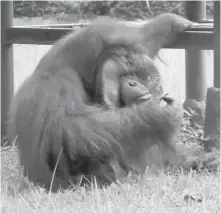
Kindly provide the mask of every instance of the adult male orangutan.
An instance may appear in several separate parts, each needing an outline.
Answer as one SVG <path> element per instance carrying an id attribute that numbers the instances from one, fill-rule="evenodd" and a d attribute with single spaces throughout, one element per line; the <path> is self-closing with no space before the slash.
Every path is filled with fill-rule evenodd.
<path id="1" fill-rule="evenodd" d="M 167 104 L 161 107 L 162 90 L 158 71 L 154 64 L 153 59 L 161 48 L 173 41 L 178 32 L 190 27 L 193 23 L 175 14 L 162 14 L 151 20 L 136 26 L 131 26 L 122 21 L 105 17 L 97 19 L 77 32 L 73 32 L 65 36 L 57 42 L 53 46 L 42 58 L 33 74 L 23 84 L 15 96 L 11 109 L 8 136 L 12 139 L 17 136 L 17 143 L 20 154 L 20 161 L 24 169 L 24 174 L 32 181 L 49 188 L 54 171 L 53 189 L 69 187 L 70 183 L 76 183 L 77 178 L 82 174 L 86 177 L 95 176 L 99 182 L 111 182 L 117 180 L 117 168 L 133 169 L 143 174 L 146 165 L 145 156 L 147 149 L 155 144 L 176 151 L 173 146 L 173 141 L 179 128 L 180 118 L 176 113 L 172 102 L 165 98 Z"/>

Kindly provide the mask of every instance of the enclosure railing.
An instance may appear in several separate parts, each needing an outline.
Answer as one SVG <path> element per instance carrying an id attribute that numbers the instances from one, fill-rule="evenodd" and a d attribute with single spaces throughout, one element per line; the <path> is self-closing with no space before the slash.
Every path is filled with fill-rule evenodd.
<path id="1" fill-rule="evenodd" d="M 36 44 L 51 45 L 60 38 L 71 31 L 77 30 L 87 24 L 79 24 L 47 25 L 14 27 L 12 23 L 13 15 L 13 1 L 1 1 L 1 54 L 2 52 L 1 61 L 1 132 L 4 137 L 6 130 L 6 125 L 8 118 L 8 112 L 11 100 L 14 92 L 13 65 L 13 44 Z M 214 1 L 214 23 L 207 22 L 199 25 L 199 26 L 188 29 L 178 35 L 176 41 L 171 45 L 164 48 L 173 48 L 186 49 L 186 57 L 188 57 L 188 61 L 186 63 L 186 72 L 188 77 L 186 82 L 186 98 L 193 98 L 199 100 L 204 100 L 206 87 L 205 80 L 206 76 L 202 58 L 202 50 L 214 50 L 214 86 L 220 88 L 220 1 Z M 187 5 L 187 14 L 197 13 L 194 17 L 187 17 L 195 21 L 202 21 L 205 17 L 201 14 L 205 13 L 206 7 L 204 1 L 198 1 L 192 2 L 190 1 L 186 3 Z"/>

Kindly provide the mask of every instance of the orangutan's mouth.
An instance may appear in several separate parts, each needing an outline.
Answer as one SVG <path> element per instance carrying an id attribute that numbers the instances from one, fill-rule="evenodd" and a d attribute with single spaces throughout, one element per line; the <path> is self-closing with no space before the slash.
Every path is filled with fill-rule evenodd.
<path id="1" fill-rule="evenodd" d="M 146 101 L 151 99 L 152 97 L 152 95 L 148 92 L 146 92 L 142 94 L 138 99 L 138 101 Z"/>

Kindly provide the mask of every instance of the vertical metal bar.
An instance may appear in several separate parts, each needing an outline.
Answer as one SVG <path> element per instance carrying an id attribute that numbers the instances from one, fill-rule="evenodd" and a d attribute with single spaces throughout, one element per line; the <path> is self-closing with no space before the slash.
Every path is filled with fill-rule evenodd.
<path id="1" fill-rule="evenodd" d="M 13 1 L 1 1 L 1 135 L 3 138 L 6 134 L 6 129 L 8 117 L 8 113 L 10 105 L 11 99 L 13 98 L 14 88 L 14 84 L 13 63 L 13 45 L 11 44 L 5 44 L 6 35 L 6 31 L 7 27 L 13 25 Z"/>
<path id="2" fill-rule="evenodd" d="M 214 1 L 214 35 L 214 87 L 220 88 L 220 1 Z"/>
<path id="3" fill-rule="evenodd" d="M 186 49 L 185 53 L 186 61 L 186 98 L 189 99 L 194 99 L 198 101 L 201 101 L 206 99 L 207 84 L 206 77 L 206 56 L 205 51 L 201 50 L 197 50 L 193 47 L 189 47 L 191 48 Z M 206 18 L 206 1 L 190 1 L 186 2 L 186 15 L 189 20 L 197 22 L 201 20 Z"/>

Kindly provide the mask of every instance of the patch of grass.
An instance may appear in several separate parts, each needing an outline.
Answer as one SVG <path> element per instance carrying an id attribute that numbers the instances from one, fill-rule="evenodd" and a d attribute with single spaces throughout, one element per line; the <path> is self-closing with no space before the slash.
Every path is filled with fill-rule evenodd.
<path id="1" fill-rule="evenodd" d="M 42 189 L 37 187 L 32 187 L 29 181 L 27 189 L 17 193 L 19 187 L 22 183 L 16 147 L 9 148 L 11 149 L 1 151 L 1 208 L 2 212 L 11 213 L 28 213 L 33 212 L 40 213 L 53 212 L 57 213 L 76 212 L 102 212 L 114 212 L 118 213 L 123 212 L 150 212 L 175 212 L 209 212 L 214 213 L 220 211 L 220 204 L 219 200 L 220 192 L 220 182 L 219 173 L 199 173 L 191 172 L 187 175 L 180 173 L 172 175 L 167 175 L 162 172 L 158 174 L 148 171 L 143 181 L 136 181 L 129 176 L 123 184 L 113 184 L 109 187 L 102 189 L 98 189 L 95 185 L 92 190 L 87 190 L 82 187 L 75 191 L 67 191 L 49 194 Z M 160 51 L 160 58 L 168 65 L 165 65 L 157 59 L 157 64 L 162 75 L 165 92 L 169 93 L 181 102 L 185 99 L 185 54 L 184 50 L 172 50 L 168 49 Z M 48 50 L 51 46 L 23 45 L 14 45 L 14 56 L 15 92 L 21 84 L 34 70 L 40 59 Z M 213 61 L 213 56 L 211 51 L 207 51 L 208 57 L 208 85 L 212 85 Z M 42 20 L 38 18 L 33 20 L 23 19 L 15 19 L 14 24 L 20 25 L 27 24 L 42 24 Z M 193 196 L 192 202 L 185 202 L 185 196 Z M 54 23 L 54 20 L 45 21 L 47 23 Z"/>
<path id="2" fill-rule="evenodd" d="M 160 172 L 157 174 L 147 170 L 144 180 L 135 181 L 132 177 L 128 177 L 122 184 L 113 184 L 106 188 L 98 189 L 95 184 L 91 190 L 86 190 L 83 186 L 75 191 L 68 190 L 56 193 L 47 193 L 41 188 L 29 186 L 26 190 L 16 193 L 20 180 L 20 173 L 18 165 L 17 151 L 14 147 L 1 153 L 2 171 L 1 169 L 2 179 L 1 204 L 2 212 L 13 213 L 28 213 L 32 212 L 41 213 L 52 212 L 56 213 L 60 212 L 64 213 L 73 212 L 97 212 L 126 212 L 185 212 L 210 212 L 212 213 L 219 212 L 220 203 L 219 202 L 219 192 L 220 182 L 219 173 L 208 173 L 206 172 L 198 174 L 191 172 L 187 175 L 181 172 L 173 175 L 167 175 Z M 187 196 L 192 196 L 195 200 L 188 202 L 183 199 Z"/>

